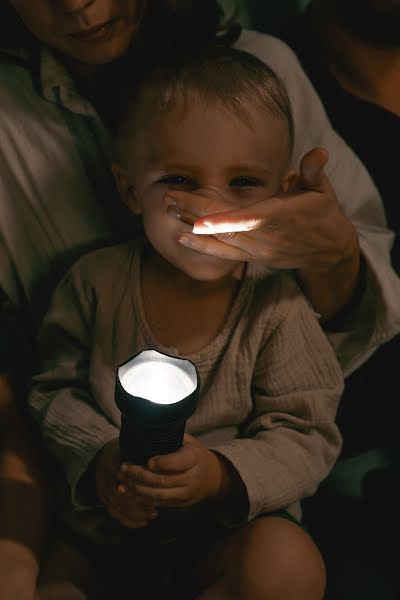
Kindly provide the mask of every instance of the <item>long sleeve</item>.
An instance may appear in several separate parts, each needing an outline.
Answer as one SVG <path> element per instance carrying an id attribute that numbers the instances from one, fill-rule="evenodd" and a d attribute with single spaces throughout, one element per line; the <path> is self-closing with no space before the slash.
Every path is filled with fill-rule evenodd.
<path id="1" fill-rule="evenodd" d="M 77 484 L 93 458 L 104 444 L 118 436 L 119 431 L 96 406 L 90 390 L 89 371 L 92 337 L 91 326 L 94 308 L 94 300 L 91 296 L 91 290 L 85 289 L 78 276 L 79 271 L 71 270 L 63 280 L 55 292 L 50 310 L 45 319 L 39 338 L 39 346 L 42 361 L 41 373 L 34 378 L 29 400 L 30 407 L 42 431 L 45 442 L 51 452 L 63 465 L 71 490 L 72 502 L 76 508 L 82 508 L 77 491 Z"/>
<path id="2" fill-rule="evenodd" d="M 335 414 L 343 387 L 342 375 L 332 350 L 305 299 L 298 294 L 290 299 L 288 312 L 260 351 L 252 381 L 253 412 L 241 430 L 239 438 L 214 446 L 214 450 L 226 457 L 236 469 L 246 488 L 249 502 L 249 520 L 261 513 L 274 511 L 286 507 L 314 493 L 323 479 L 327 476 L 339 454 L 341 443 L 339 432 L 335 424 Z"/>

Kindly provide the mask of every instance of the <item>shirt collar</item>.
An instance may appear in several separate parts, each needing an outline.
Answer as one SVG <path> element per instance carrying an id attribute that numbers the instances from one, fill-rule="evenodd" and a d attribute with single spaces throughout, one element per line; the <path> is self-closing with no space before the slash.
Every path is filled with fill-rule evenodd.
<path id="1" fill-rule="evenodd" d="M 40 75 L 41 91 L 44 98 L 50 102 L 57 104 L 66 108 L 72 112 L 88 116 L 92 116 L 96 113 L 91 103 L 80 95 L 72 78 L 67 69 L 60 63 L 49 49 L 42 47 L 40 53 Z"/>

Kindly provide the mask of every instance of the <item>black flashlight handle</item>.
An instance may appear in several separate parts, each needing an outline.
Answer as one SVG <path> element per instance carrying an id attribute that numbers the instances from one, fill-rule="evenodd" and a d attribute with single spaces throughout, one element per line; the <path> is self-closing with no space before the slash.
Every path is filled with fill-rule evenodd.
<path id="1" fill-rule="evenodd" d="M 132 423 L 132 419 L 128 419 L 122 413 L 121 418 L 121 427 L 119 439 L 120 445 L 121 457 L 123 461 L 130 462 L 134 464 L 146 464 L 152 456 L 167 454 L 177 451 L 183 445 L 183 438 L 186 424 L 186 420 L 182 420 L 161 425 L 154 425 L 154 426 Z"/>

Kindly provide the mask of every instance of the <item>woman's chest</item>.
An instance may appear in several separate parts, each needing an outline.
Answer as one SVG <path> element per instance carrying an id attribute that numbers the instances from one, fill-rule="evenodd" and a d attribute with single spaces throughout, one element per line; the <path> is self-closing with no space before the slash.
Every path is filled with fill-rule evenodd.
<path id="1" fill-rule="evenodd" d="M 97 139 L 89 120 L 81 115 L 70 114 L 68 118 L 74 125 L 66 123 L 64 111 L 59 107 L 45 102 L 46 109 L 36 107 L 35 112 L 19 111 L 5 123 L 1 123 L 2 137 L 2 146 L 0 154 L 0 167 L 2 175 L 0 185 L 2 199 L 0 233 L 6 247 L 6 257 L 2 253 L 2 260 L 8 261 L 1 272 L 10 274 L 9 280 L 3 283 L 12 298 L 19 300 L 11 274 L 18 282 L 34 313 L 39 316 L 46 307 L 49 293 L 68 267 L 85 251 L 109 239 L 113 234 L 111 202 L 117 214 L 118 207 L 110 173 L 105 164 L 104 149 Z"/>

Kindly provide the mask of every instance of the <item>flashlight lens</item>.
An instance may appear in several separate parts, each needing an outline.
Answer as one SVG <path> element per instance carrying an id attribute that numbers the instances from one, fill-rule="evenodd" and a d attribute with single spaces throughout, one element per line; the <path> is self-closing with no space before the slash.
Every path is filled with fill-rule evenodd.
<path id="1" fill-rule="evenodd" d="M 121 378 L 121 385 L 130 395 L 142 398 L 158 404 L 173 404 L 182 400 L 191 394 L 196 389 L 196 384 L 190 376 L 178 367 L 172 364 L 155 361 L 135 365 L 124 374 Z"/>

